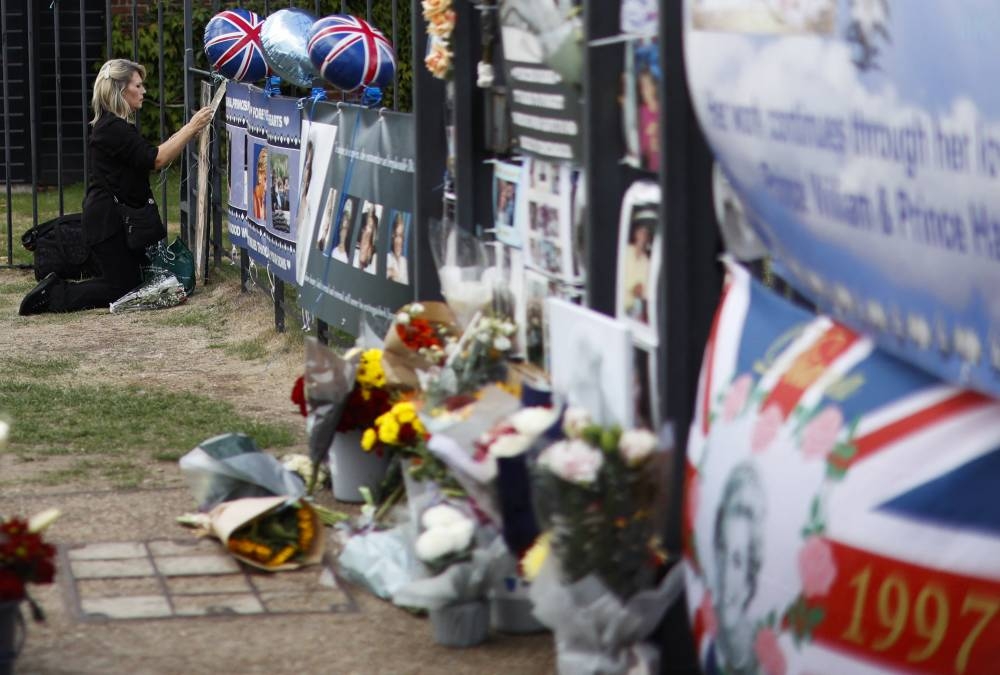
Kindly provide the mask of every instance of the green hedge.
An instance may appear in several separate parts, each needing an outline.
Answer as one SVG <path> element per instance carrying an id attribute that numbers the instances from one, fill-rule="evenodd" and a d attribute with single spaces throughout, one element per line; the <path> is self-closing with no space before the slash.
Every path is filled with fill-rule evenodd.
<path id="1" fill-rule="evenodd" d="M 147 99 L 154 103 L 159 97 L 159 56 L 161 47 L 157 21 L 157 6 L 162 2 L 164 19 L 162 48 L 165 66 L 164 79 L 167 137 L 183 124 L 183 89 L 184 19 L 182 3 L 155 0 L 143 16 L 138 17 L 138 59 L 147 69 Z M 398 110 L 410 112 L 412 99 L 411 28 L 409 0 L 397 0 L 397 53 L 398 91 L 389 86 L 384 92 L 385 106 L 392 107 L 394 93 L 398 98 Z M 129 58 L 134 54 L 130 15 L 126 14 L 113 17 L 112 48 L 115 56 Z M 213 13 L 208 6 L 193 7 L 193 40 L 195 68 L 210 70 L 202 47 L 204 28 Z M 372 23 L 392 39 L 392 0 L 374 0 L 372 11 Z M 147 104 L 140 113 L 141 127 L 145 130 L 159 129 L 159 107 Z M 347 13 L 365 17 L 367 0 L 350 0 L 346 3 Z M 340 12 L 341 0 L 326 0 L 320 3 L 320 17 Z M 244 7 L 263 15 L 264 1 L 239 2 Z M 285 85 L 282 92 L 294 96 L 306 95 L 304 90 Z M 314 2 L 299 3 L 312 12 Z M 282 8 L 272 1 L 269 6 L 273 11 Z M 331 99 L 336 97 L 335 90 L 329 88 Z M 229 8 L 234 3 L 221 5 Z"/>

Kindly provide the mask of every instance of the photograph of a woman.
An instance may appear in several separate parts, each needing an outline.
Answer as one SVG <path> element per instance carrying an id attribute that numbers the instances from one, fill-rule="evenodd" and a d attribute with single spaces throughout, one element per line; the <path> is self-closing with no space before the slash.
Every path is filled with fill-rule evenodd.
<path id="1" fill-rule="evenodd" d="M 252 211 L 254 219 L 263 222 L 266 216 L 265 206 L 267 193 L 268 153 L 266 146 L 254 144 L 254 150 L 256 154 L 255 160 L 256 170 L 253 191 L 253 207 Z"/>
<path id="2" fill-rule="evenodd" d="M 361 218 L 361 229 L 359 234 L 357 247 L 354 253 L 353 266 L 373 275 L 377 274 L 377 242 L 379 222 L 382 211 L 382 206 L 365 200 L 362 207 Z"/>
<path id="3" fill-rule="evenodd" d="M 311 138 L 307 144 L 304 155 L 302 177 L 300 186 L 296 228 L 302 228 L 305 223 L 310 223 L 312 214 L 311 205 L 308 199 L 310 184 L 312 177 L 312 168 L 315 144 Z"/>
<path id="4" fill-rule="evenodd" d="M 142 282 L 142 266 L 148 264 L 145 251 L 129 249 L 120 213 L 114 201 L 119 200 L 131 206 L 140 206 L 153 197 L 149 182 L 151 172 L 163 169 L 170 165 L 211 121 L 215 109 L 208 105 L 195 113 L 188 122 L 161 144 L 155 145 L 144 139 L 135 125 L 136 115 L 144 104 L 146 68 L 142 65 L 125 59 L 112 59 L 103 64 L 95 79 L 91 104 L 93 112 L 89 144 L 91 153 L 89 182 L 82 206 L 82 221 L 87 249 L 97 275 L 77 283 L 70 283 L 51 272 L 25 295 L 18 309 L 21 316 L 52 312 L 67 312 L 108 306 Z"/>
<path id="5" fill-rule="evenodd" d="M 349 254 L 352 237 L 352 224 L 356 198 L 347 196 L 344 201 L 343 209 L 341 215 L 335 235 L 336 236 L 337 244 L 332 253 L 332 257 L 337 260 L 346 264 L 351 264 L 351 259 Z M 337 203 L 336 197 L 334 200 L 334 213 L 336 213 Z"/>
<path id="6" fill-rule="evenodd" d="M 653 230 L 658 220 L 658 214 L 655 208 L 644 207 L 634 210 L 629 233 L 628 244 L 623 252 L 622 261 L 624 269 L 624 281 L 621 291 L 625 315 L 644 324 L 649 324 L 649 295 Z"/>
<path id="7" fill-rule="evenodd" d="M 657 320 L 657 281 L 661 257 L 659 250 L 659 215 L 660 191 L 657 183 L 643 180 L 635 183 L 625 192 L 621 209 L 619 227 L 618 270 L 616 297 L 616 317 L 629 325 L 639 346 L 653 347 L 658 343 Z"/>
<path id="8" fill-rule="evenodd" d="M 409 285 L 407 250 L 410 214 L 395 210 L 391 222 L 389 248 L 386 258 L 386 270 L 388 279 L 401 284 Z"/>
<path id="9" fill-rule="evenodd" d="M 327 196 L 327 200 L 323 212 L 323 217 L 321 222 L 318 236 L 316 242 L 316 248 L 321 251 L 325 252 L 329 241 L 336 209 L 338 193 L 337 188 L 330 188 Z"/>

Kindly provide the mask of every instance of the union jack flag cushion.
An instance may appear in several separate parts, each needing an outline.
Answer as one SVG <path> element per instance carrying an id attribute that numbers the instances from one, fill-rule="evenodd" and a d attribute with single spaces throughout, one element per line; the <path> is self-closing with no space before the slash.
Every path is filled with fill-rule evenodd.
<path id="1" fill-rule="evenodd" d="M 311 61 L 324 78 L 336 87 L 350 92 L 363 86 L 383 87 L 392 83 L 396 67 L 396 58 L 392 44 L 381 31 L 360 18 L 348 15 L 331 15 L 316 21 L 313 25 L 309 35 L 308 50 Z"/>
<path id="2" fill-rule="evenodd" d="M 1000 669 L 1000 401 L 949 385 L 877 349 L 872 341 L 826 317 L 809 314 L 753 281 L 745 270 L 733 266 L 706 350 L 688 448 L 684 520 L 685 562 L 692 625 L 704 672 L 755 675 L 866 675 L 906 674 L 996 675 Z"/>
<path id="3" fill-rule="evenodd" d="M 239 7 L 218 13 L 207 23 L 204 35 L 204 49 L 212 67 L 228 78 L 236 81 L 251 82 L 264 78 L 268 73 L 268 67 L 264 57 L 260 35 L 264 20 L 254 12 Z"/>

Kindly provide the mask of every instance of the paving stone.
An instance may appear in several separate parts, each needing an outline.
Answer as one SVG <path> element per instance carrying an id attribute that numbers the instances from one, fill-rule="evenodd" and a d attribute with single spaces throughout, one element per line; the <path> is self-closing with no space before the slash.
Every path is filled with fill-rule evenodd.
<path id="1" fill-rule="evenodd" d="M 69 550 L 69 560 L 103 560 L 144 557 L 148 554 L 142 542 L 110 542 L 90 544 Z"/>
<path id="2" fill-rule="evenodd" d="M 253 590 L 246 578 L 241 573 L 232 575 L 184 576 L 167 577 L 166 582 L 171 595 L 226 593 L 249 593 Z"/>
<path id="3" fill-rule="evenodd" d="M 168 617 L 172 615 L 171 609 L 165 597 L 148 595 L 150 596 L 138 596 L 107 598 L 89 598 L 81 600 L 81 608 L 85 614 L 93 616 L 102 616 L 112 619 L 124 619 L 157 618 Z"/>
<path id="4" fill-rule="evenodd" d="M 176 616 L 193 616 L 235 614 L 261 614 L 265 610 L 255 596 L 249 594 L 210 595 L 175 596 L 173 599 Z"/>
<path id="5" fill-rule="evenodd" d="M 155 573 L 149 558 L 130 558 L 128 559 L 106 560 L 79 560 L 71 562 L 71 574 L 78 579 L 122 577 L 136 577 L 151 576 Z"/>
<path id="6" fill-rule="evenodd" d="M 217 553 L 224 551 L 223 547 L 217 540 L 206 538 L 201 538 L 184 541 L 170 540 L 149 541 L 147 545 L 152 555 L 157 557 L 176 556 L 203 555 Z"/>
<path id="7" fill-rule="evenodd" d="M 297 613 L 330 612 L 344 611 L 341 607 L 345 606 L 346 597 L 338 592 L 328 591 L 324 593 L 312 593 L 308 594 L 296 593 L 261 593 L 261 599 L 268 612 L 279 613 Z"/>
<path id="8" fill-rule="evenodd" d="M 216 554 L 181 557 L 164 557 L 156 559 L 156 566 L 160 573 L 167 576 L 197 576 L 238 573 L 241 571 L 238 563 L 228 555 L 220 555 Z"/>
<path id="9" fill-rule="evenodd" d="M 128 596 L 141 596 L 163 594 L 160 580 L 153 576 L 145 577 L 123 578 L 118 577 L 77 580 L 76 585 L 79 598 L 106 598 Z"/>

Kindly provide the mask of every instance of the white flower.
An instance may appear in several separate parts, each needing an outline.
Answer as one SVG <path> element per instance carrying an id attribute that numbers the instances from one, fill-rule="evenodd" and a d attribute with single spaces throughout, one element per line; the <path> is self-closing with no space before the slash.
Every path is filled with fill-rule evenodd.
<path id="1" fill-rule="evenodd" d="M 476 335 L 477 340 L 483 343 L 489 343 L 492 339 L 488 331 L 484 331 L 480 332 Z"/>
<path id="2" fill-rule="evenodd" d="M 657 448 L 657 437 L 650 431 L 643 429 L 636 429 L 623 432 L 620 437 L 618 447 L 627 465 L 634 467 L 643 462 Z"/>
<path id="3" fill-rule="evenodd" d="M 557 416 L 557 411 L 551 408 L 541 407 L 528 407 L 518 411 L 508 418 L 508 422 L 516 429 L 518 433 L 530 436 L 537 436 L 543 433 L 551 427 Z"/>
<path id="4" fill-rule="evenodd" d="M 884 0 L 854 0 L 851 9 L 851 18 L 858 23 L 859 27 L 870 40 L 876 28 L 885 26 L 888 17 Z"/>
<path id="5" fill-rule="evenodd" d="M 533 438 L 524 434 L 516 433 L 510 434 L 501 434 L 489 447 L 489 452 L 491 456 L 499 458 L 509 457 L 513 457 L 521 454 L 532 444 Z"/>
<path id="6" fill-rule="evenodd" d="M 439 504 L 424 511 L 421 517 L 421 523 L 425 529 L 431 529 L 441 527 L 447 527 L 456 523 L 468 520 L 468 518 L 459 510 L 447 504 Z"/>
<path id="7" fill-rule="evenodd" d="M 61 511 L 57 508 L 52 507 L 45 510 L 34 515 L 30 518 L 28 528 L 31 533 L 39 533 L 45 530 L 60 517 Z"/>
<path id="8" fill-rule="evenodd" d="M 514 324 L 510 322 L 505 322 L 500 323 L 499 329 L 502 334 L 508 336 L 512 335 L 515 332 L 516 328 Z"/>
<path id="9" fill-rule="evenodd" d="M 462 552 L 471 545 L 475 527 L 474 522 L 457 509 L 446 504 L 441 504 L 428 509 L 421 515 L 421 522 L 426 529 L 415 541 L 415 550 L 418 557 L 425 562 L 430 562 L 454 553 Z"/>
<path id="10" fill-rule="evenodd" d="M 580 440 L 560 441 L 546 449 L 539 458 L 539 463 L 555 475 L 565 481 L 585 485 L 592 484 L 597 478 L 604 461 L 602 452 Z"/>
<path id="11" fill-rule="evenodd" d="M 397 314 L 395 318 L 397 323 L 404 326 L 409 324 L 411 317 L 409 313 L 402 311 Z"/>
<path id="12" fill-rule="evenodd" d="M 8 439 L 9 433 L 9 424 L 1 419 L 0 421 L 0 448 L 3 448 L 6 444 Z"/>
<path id="13" fill-rule="evenodd" d="M 570 407 L 565 410 L 563 421 L 563 428 L 564 432 L 568 437 L 573 438 L 579 437 L 583 430 L 593 422 L 588 411 L 582 408 L 576 407 Z"/>
<path id="14" fill-rule="evenodd" d="M 425 310 L 425 306 L 420 303 L 413 303 L 409 305 L 409 312 L 411 316 L 422 314 Z"/>
<path id="15" fill-rule="evenodd" d="M 493 346 L 496 350 L 501 351 L 506 351 L 511 348 L 512 344 L 509 338 L 502 336 L 500 336 L 493 339 Z"/>

